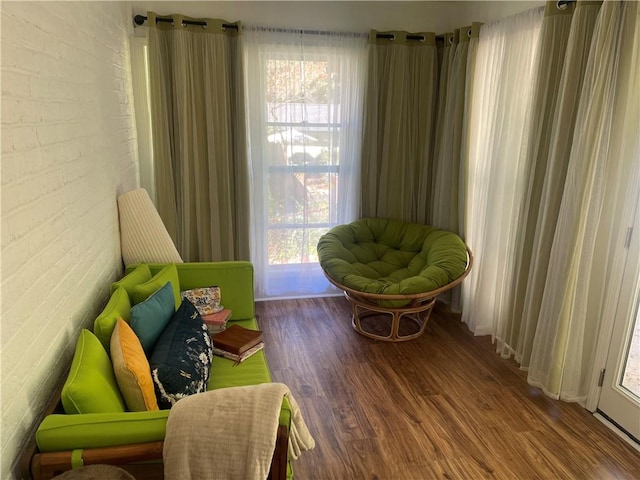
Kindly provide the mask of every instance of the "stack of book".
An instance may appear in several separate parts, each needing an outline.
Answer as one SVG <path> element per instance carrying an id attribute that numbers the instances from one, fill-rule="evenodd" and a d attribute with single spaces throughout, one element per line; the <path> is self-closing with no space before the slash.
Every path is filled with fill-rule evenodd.
<path id="1" fill-rule="evenodd" d="M 264 344 L 262 336 L 262 331 L 249 329 L 243 327 L 238 325 L 232 325 L 221 332 L 217 333 L 212 336 L 213 342 L 213 354 L 232 360 L 237 364 L 242 362 L 264 348 Z"/>
<path id="2" fill-rule="evenodd" d="M 232 311 L 228 309 L 224 309 L 218 312 L 205 315 L 201 315 L 208 329 L 210 336 L 223 331 L 225 330 L 227 323 L 231 316 Z"/>

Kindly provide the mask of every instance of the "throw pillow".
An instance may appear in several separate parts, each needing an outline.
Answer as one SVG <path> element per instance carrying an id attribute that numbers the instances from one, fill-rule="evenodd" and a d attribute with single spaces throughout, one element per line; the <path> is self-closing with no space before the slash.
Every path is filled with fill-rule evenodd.
<path id="1" fill-rule="evenodd" d="M 144 301 L 135 305 L 131 309 L 131 318 L 130 323 L 131 327 L 139 339 L 145 354 L 149 355 L 158 338 L 170 320 L 175 311 L 174 298 L 171 283 L 167 282 L 164 286 L 155 292 Z"/>
<path id="2" fill-rule="evenodd" d="M 149 360 L 158 402 L 160 409 L 167 409 L 180 399 L 187 396 L 205 391 L 208 383 L 213 355 L 211 338 L 208 333 L 207 328 L 197 310 L 188 300 L 184 300 L 159 338 Z"/>
<path id="3" fill-rule="evenodd" d="M 119 319 L 111 337 L 111 358 L 116 379 L 122 395 L 129 411 L 136 411 L 159 410 L 156 398 L 149 364 L 142 347 L 140 341 L 133 330 L 124 320 Z"/>
<path id="4" fill-rule="evenodd" d="M 111 293 L 118 287 L 123 287 L 131 297 L 135 286 L 149 281 L 152 277 L 150 269 L 147 264 L 141 263 L 135 269 L 131 271 L 121 279 L 111 285 Z"/>
<path id="5" fill-rule="evenodd" d="M 61 393 L 61 400 L 66 414 L 109 413 L 123 412 L 127 410 L 119 390 L 109 356 L 101 343 L 96 336 L 87 329 L 83 329 L 78 339 L 70 371 Z"/>
<path id="6" fill-rule="evenodd" d="M 182 299 L 186 298 L 193 304 L 202 316 L 214 314 L 223 310 L 225 308 L 220 304 L 221 298 L 221 294 L 219 286 L 211 286 L 186 290 L 181 292 L 181 297 Z"/>
<path id="7" fill-rule="evenodd" d="M 134 286 L 133 289 L 132 303 L 135 305 L 143 301 L 166 284 L 169 281 L 172 285 L 175 303 L 175 310 L 177 310 L 181 303 L 180 288 L 180 284 L 177 269 L 175 264 L 170 264 L 161 269 L 158 273 L 145 283 Z"/>
<path id="8" fill-rule="evenodd" d="M 130 314 L 131 306 L 129 297 L 126 291 L 123 287 L 118 287 L 113 292 L 107 304 L 104 309 L 94 321 L 94 332 L 96 336 L 100 341 L 107 352 L 109 352 L 111 335 L 118 319 L 123 319 L 127 322 L 130 318 Z"/>

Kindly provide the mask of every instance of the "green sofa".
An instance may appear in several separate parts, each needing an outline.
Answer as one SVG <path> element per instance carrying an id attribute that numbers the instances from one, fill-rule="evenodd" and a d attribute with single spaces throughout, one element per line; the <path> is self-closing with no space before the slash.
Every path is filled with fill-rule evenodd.
<path id="1" fill-rule="evenodd" d="M 28 475 L 33 478 L 50 478 L 61 471 L 92 463 L 105 463 L 121 466 L 140 478 L 162 478 L 162 447 L 169 410 L 74 414 L 66 414 L 59 395 L 36 430 L 34 451 L 27 454 Z M 250 262 L 176 263 L 180 290 L 216 285 L 221 288 L 223 306 L 232 310 L 231 322 L 250 328 L 258 329 L 255 315 L 253 289 L 253 268 Z M 236 367 L 231 360 L 215 356 L 212 361 L 208 390 L 272 382 L 264 351 L 260 351 Z M 132 300 L 131 289 L 135 284 L 146 282 L 148 278 L 135 278 L 135 266 L 127 269 L 126 276 L 112 286 L 112 296 L 95 323 L 94 333 L 104 344 L 110 334 L 108 326 L 119 318 L 129 321 Z M 290 404 L 285 398 L 280 413 L 278 435 L 270 478 L 290 478 L 292 474 L 287 457 L 288 434 L 291 417 Z M 164 268 L 164 264 L 148 264 L 150 272 L 153 277 Z"/>

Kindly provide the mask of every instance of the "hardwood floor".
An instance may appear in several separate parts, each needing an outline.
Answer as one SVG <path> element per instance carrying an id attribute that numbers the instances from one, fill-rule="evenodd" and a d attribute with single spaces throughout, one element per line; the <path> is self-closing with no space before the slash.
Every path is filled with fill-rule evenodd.
<path id="1" fill-rule="evenodd" d="M 267 346 L 266 352 L 274 380 L 289 386 L 316 441 L 316 448 L 303 454 L 293 465 L 296 479 L 481 479 L 640 479 L 640 454 L 623 441 L 580 406 L 552 400 L 526 383 L 525 375 L 514 362 L 499 358 L 488 337 L 474 337 L 457 317 L 437 307 L 423 336 L 413 341 L 394 344 L 374 341 L 357 334 L 350 326 L 350 306 L 343 297 L 259 302 L 257 310 Z"/>

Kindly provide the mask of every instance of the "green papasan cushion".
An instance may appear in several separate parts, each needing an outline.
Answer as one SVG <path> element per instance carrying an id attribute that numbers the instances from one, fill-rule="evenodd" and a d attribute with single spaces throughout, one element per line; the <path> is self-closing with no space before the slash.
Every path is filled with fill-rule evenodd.
<path id="1" fill-rule="evenodd" d="M 390 219 L 364 218 L 345 225 L 336 226 L 320 238 L 317 248 L 320 264 L 326 275 L 338 284 L 363 293 L 390 295 L 408 295 L 430 292 L 446 285 L 460 277 L 465 271 L 468 259 L 466 246 L 460 237 L 454 233 L 427 226 Z M 383 306 L 396 307 L 407 305 L 409 301 L 379 302 Z"/>

